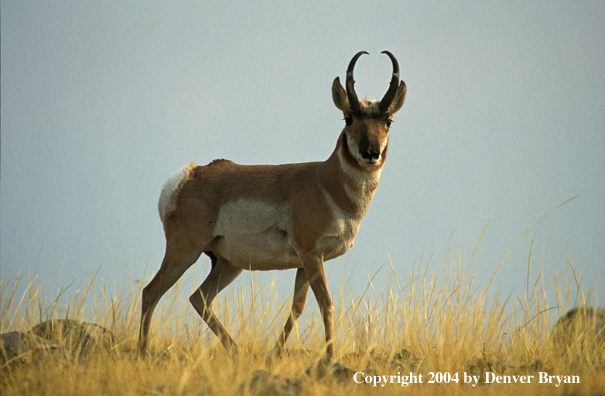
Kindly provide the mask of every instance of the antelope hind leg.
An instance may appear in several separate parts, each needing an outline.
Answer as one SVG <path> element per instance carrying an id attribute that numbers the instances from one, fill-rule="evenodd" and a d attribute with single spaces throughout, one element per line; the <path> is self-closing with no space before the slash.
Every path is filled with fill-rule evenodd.
<path id="1" fill-rule="evenodd" d="M 212 259 L 212 268 L 210 273 L 196 292 L 190 296 L 190 301 L 194 308 L 220 340 L 227 350 L 233 357 L 236 353 L 238 348 L 236 343 L 231 335 L 216 316 L 211 305 L 214 298 L 240 274 L 244 269 L 233 265 L 223 258 L 214 256 L 211 252 L 205 252 Z"/>

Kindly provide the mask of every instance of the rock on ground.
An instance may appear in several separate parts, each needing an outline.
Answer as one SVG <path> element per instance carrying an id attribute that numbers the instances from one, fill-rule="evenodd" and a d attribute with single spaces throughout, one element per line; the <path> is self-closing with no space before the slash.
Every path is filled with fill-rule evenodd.
<path id="1" fill-rule="evenodd" d="M 88 352 L 94 348 L 98 348 L 108 350 L 115 344 L 115 337 L 110 331 L 103 327 L 96 324 L 88 323 L 70 319 L 56 319 L 43 322 L 33 327 L 30 331 L 30 333 L 77 352 Z"/>
<path id="2" fill-rule="evenodd" d="M 10 365 L 27 364 L 37 362 L 50 355 L 58 355 L 69 358 L 73 358 L 75 356 L 69 351 L 64 350 L 58 346 L 40 337 L 34 335 L 15 331 L 4 334 L 0 334 L 0 366 L 4 367 Z"/>
<path id="3" fill-rule="evenodd" d="M 589 349 L 595 352 L 601 351 L 605 346 L 605 310 L 600 308 L 584 307 L 575 307 L 559 318 L 553 329 L 553 341 L 556 347 L 560 348 L 564 352 L 574 347 L 578 347 L 582 349 Z"/>
<path id="4" fill-rule="evenodd" d="M 249 383 L 250 394 L 255 395 L 286 396 L 298 395 L 302 392 L 303 383 L 302 379 L 275 374 L 272 374 L 264 370 L 258 370 L 253 372 Z"/>

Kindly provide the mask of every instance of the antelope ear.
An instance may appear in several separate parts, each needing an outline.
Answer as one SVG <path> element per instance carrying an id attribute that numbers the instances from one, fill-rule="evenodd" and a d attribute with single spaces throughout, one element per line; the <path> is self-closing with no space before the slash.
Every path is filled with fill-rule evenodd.
<path id="1" fill-rule="evenodd" d="M 347 95 L 345 90 L 342 86 L 340 82 L 339 77 L 336 77 L 333 83 L 332 88 L 332 94 L 334 103 L 336 106 L 338 108 L 346 114 L 349 109 L 349 103 Z"/>
<path id="2" fill-rule="evenodd" d="M 394 114 L 400 110 L 403 105 L 405 99 L 406 93 L 406 86 L 405 84 L 402 80 L 397 90 L 394 98 L 393 101 L 389 107 L 388 111 L 390 114 Z"/>

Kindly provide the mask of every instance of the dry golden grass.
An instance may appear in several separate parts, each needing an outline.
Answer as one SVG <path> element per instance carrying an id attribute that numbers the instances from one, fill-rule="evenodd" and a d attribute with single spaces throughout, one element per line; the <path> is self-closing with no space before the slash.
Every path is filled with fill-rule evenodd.
<path id="1" fill-rule="evenodd" d="M 21 295 L 17 295 L 19 279 L 0 279 L 0 333 L 15 331 L 27 332 L 34 325 L 51 318 L 70 318 L 99 324 L 114 332 L 116 343 L 110 350 L 95 349 L 79 356 L 48 352 L 43 356 L 28 363 L 3 365 L 0 375 L 0 394 L 4 396 L 21 394 L 52 395 L 234 395 L 261 394 L 337 395 L 396 394 L 411 392 L 416 395 L 457 394 L 553 394 L 605 394 L 605 347 L 602 342 L 589 345 L 578 334 L 563 348 L 552 343 L 552 323 L 570 307 L 585 304 L 580 284 L 581 278 L 569 260 L 571 274 L 554 285 L 556 306 L 549 306 L 543 272 L 534 280 L 529 278 L 532 255 L 529 251 L 526 293 L 502 301 L 489 290 L 490 285 L 477 285 L 474 279 L 474 253 L 465 265 L 457 255 L 444 279 L 440 279 L 428 265 L 412 267 L 403 285 L 392 265 L 393 286 L 382 288 L 369 282 L 367 291 L 356 300 L 345 302 L 341 292 L 340 305 L 336 307 L 336 359 L 358 373 L 353 378 L 330 375 L 321 378 L 305 372 L 312 366 L 322 367 L 323 327 L 317 313 L 294 331 L 287 345 L 287 354 L 269 366 L 265 358 L 288 314 L 289 301 L 272 302 L 270 288 L 262 288 L 263 297 L 253 290 L 253 301 L 246 301 L 241 292 L 227 290 L 231 297 L 221 299 L 217 311 L 234 334 L 243 352 L 232 360 L 217 340 L 197 318 L 192 323 L 193 309 L 173 292 L 167 295 L 154 316 L 149 354 L 144 360 L 138 357 L 136 347 L 140 309 L 140 284 L 131 283 L 130 289 L 109 297 L 102 282 L 93 277 L 81 292 L 62 305 L 57 302 L 67 297 L 63 291 L 50 300 L 42 284 L 30 280 Z M 513 376 L 534 376 L 530 384 L 485 383 L 487 371 L 514 381 Z M 570 380 L 579 379 L 577 384 L 540 383 L 540 372 Z M 265 382 L 253 380 L 258 369 L 281 375 L 281 381 Z M 403 388 L 398 381 L 411 372 L 423 381 Z M 359 384 L 355 381 L 376 380 L 376 376 L 393 376 L 387 385 Z M 476 386 L 464 383 L 465 377 L 476 375 L 480 382 Z"/>

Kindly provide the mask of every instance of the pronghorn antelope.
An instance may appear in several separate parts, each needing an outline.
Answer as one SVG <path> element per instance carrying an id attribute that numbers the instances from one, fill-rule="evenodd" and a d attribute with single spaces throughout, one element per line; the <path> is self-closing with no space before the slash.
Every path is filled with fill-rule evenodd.
<path id="1" fill-rule="evenodd" d="M 309 285 L 316 298 L 323 318 L 328 359 L 334 357 L 332 341 L 334 310 L 324 270 L 324 262 L 344 254 L 351 246 L 377 187 L 386 156 L 388 133 L 393 115 L 402 107 L 406 93 L 405 83 L 399 79 L 399 67 L 396 58 L 388 51 L 383 52 L 390 57 L 393 67 L 390 86 L 381 101 L 359 100 L 354 89 L 353 69 L 359 57 L 368 52 L 362 51 L 354 56 L 348 65 L 345 91 L 337 76 L 332 85 L 333 102 L 344 114 L 345 126 L 338 139 L 335 150 L 326 161 L 294 164 L 244 166 L 222 159 L 213 161 L 206 166 L 187 165 L 171 176 L 164 187 L 159 200 L 159 210 L 166 237 L 166 252 L 160 269 L 143 291 L 139 346 L 141 354 L 146 349 L 153 310 L 163 295 L 204 252 L 211 260 L 211 271 L 199 288 L 189 299 L 193 306 L 231 354 L 236 352 L 237 344 L 214 313 L 211 304 L 219 292 L 227 286 L 244 270 L 270 270 L 297 269 L 291 313 L 272 351 L 272 356 L 279 357 L 296 320 L 302 313 Z"/>

